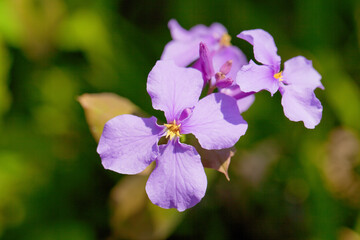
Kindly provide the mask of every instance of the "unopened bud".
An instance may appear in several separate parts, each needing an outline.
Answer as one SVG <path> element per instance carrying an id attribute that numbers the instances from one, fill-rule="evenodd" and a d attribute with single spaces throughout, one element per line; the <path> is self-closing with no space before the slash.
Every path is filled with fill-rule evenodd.
<path id="1" fill-rule="evenodd" d="M 224 63 L 220 69 L 220 72 L 226 75 L 227 74 L 229 73 L 232 67 L 232 60 L 228 60 L 228 61 Z"/>
<path id="2" fill-rule="evenodd" d="M 233 79 L 229 78 L 224 78 L 226 79 L 223 79 L 216 81 L 216 87 L 221 88 L 225 88 L 231 86 L 233 82 Z"/>

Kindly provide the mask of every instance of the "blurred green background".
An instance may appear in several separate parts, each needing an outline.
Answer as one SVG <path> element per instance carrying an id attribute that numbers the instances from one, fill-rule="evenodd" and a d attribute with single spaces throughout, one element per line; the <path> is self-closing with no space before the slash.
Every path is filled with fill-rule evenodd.
<path id="1" fill-rule="evenodd" d="M 212 1 L 208 0 L 155 1 L 107 0 L 0 0 L 0 239 L 213 239 L 273 239 L 360 240 L 360 232 L 360 2 L 356 0 L 275 0 Z M 232 43 L 240 47 L 248 57 L 252 59 L 252 46 L 234 36 L 243 30 L 263 28 L 272 34 L 278 47 L 278 52 L 284 61 L 299 54 L 313 60 L 314 67 L 320 72 L 325 91 L 318 89 L 315 93 L 324 106 L 322 122 L 313 130 L 304 129 L 303 124 L 289 121 L 283 114 L 278 93 L 272 99 L 268 93 L 258 93 L 255 103 L 243 116 L 249 125 L 247 134 L 240 139 L 229 169 L 230 183 L 222 174 L 212 170 L 207 171 L 209 183 L 206 195 L 199 204 L 181 214 L 171 210 L 163 210 L 149 203 L 144 188 L 147 176 L 125 176 L 104 170 L 96 150 L 97 144 L 90 132 L 83 109 L 76 98 L 84 93 L 112 92 L 129 99 L 144 112 L 160 117 L 162 113 L 153 110 L 145 87 L 148 73 L 159 58 L 166 43 L 171 39 L 166 23 L 174 17 L 186 30 L 197 24 L 222 23 L 233 37 Z"/>

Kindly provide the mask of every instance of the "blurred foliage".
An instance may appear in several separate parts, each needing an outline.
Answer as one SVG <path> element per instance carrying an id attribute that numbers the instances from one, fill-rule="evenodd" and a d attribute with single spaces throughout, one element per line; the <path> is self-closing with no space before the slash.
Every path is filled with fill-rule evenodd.
<path id="1" fill-rule="evenodd" d="M 238 1 L 224 0 L 141 1 L 119 0 L 0 0 L 0 132 L 2 137 L 0 141 L 0 239 L 7 239 L 184 239 L 274 239 L 353 240 L 360 238 L 360 145 L 360 2 L 355 0 L 300 0 L 288 1 L 242 0 Z M 147 175 L 124 176 L 103 169 L 96 151 L 96 143 L 89 130 L 85 116 L 106 109 L 107 98 L 102 104 L 84 112 L 77 100 L 86 105 L 85 93 L 111 92 L 130 100 L 134 104 L 128 109 L 122 109 L 122 100 L 110 100 L 119 113 L 132 112 L 133 107 L 163 120 L 162 112 L 153 110 L 145 87 L 147 75 L 160 56 L 164 46 L 171 39 L 166 23 L 173 17 L 186 29 L 200 23 L 208 25 L 214 22 L 223 23 L 233 37 L 232 42 L 243 50 L 248 57 L 252 59 L 252 47 L 234 36 L 244 29 L 263 28 L 273 35 L 283 60 L 299 55 L 312 59 L 315 67 L 323 77 L 322 81 L 326 91 L 315 90 L 324 107 L 323 120 L 314 130 L 305 129 L 301 123 L 290 122 L 283 114 L 279 94 L 271 98 L 268 93 L 260 93 L 254 104 L 242 117 L 250 124 L 247 133 L 238 143 L 228 171 L 230 183 L 222 174 L 212 170 L 207 170 L 209 183 L 206 195 L 199 204 L 183 213 L 161 209 L 149 202 L 144 189 Z"/>

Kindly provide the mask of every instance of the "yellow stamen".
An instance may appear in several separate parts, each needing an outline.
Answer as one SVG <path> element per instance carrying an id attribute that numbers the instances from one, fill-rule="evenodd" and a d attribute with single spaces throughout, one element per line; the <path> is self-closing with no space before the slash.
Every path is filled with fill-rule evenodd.
<path id="1" fill-rule="evenodd" d="M 279 80 L 281 83 L 283 80 L 283 78 L 282 71 L 279 72 L 273 75 L 274 78 Z"/>
<path id="2" fill-rule="evenodd" d="M 166 138 L 170 137 L 170 141 L 171 140 L 176 136 L 179 137 L 181 136 L 180 132 L 180 128 L 181 124 L 178 124 L 177 126 L 175 119 L 173 122 L 168 124 L 164 124 L 164 125 L 167 129 Z"/>
<path id="3" fill-rule="evenodd" d="M 221 72 L 217 72 L 216 75 L 216 76 L 218 80 L 222 80 L 226 78 L 226 75 Z"/>
<path id="4" fill-rule="evenodd" d="M 230 46 L 231 44 L 231 37 L 228 33 L 224 33 L 220 39 L 220 45 L 226 47 Z"/>

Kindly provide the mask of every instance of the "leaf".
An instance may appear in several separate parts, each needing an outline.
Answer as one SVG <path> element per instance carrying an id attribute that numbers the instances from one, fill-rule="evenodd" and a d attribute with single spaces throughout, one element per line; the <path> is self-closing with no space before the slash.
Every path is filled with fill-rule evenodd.
<path id="1" fill-rule="evenodd" d="M 214 169 L 224 174 L 228 181 L 230 181 L 230 179 L 228 175 L 228 170 L 230 163 L 231 159 L 234 155 L 236 151 L 235 147 L 225 149 L 217 150 L 207 150 L 200 147 L 200 149 L 197 149 L 201 157 L 202 161 L 204 167 Z"/>
<path id="2" fill-rule="evenodd" d="M 99 140 L 103 130 L 105 123 L 112 118 L 119 115 L 124 114 L 134 114 L 140 112 L 139 108 L 127 99 L 119 96 L 113 93 L 100 93 L 96 94 L 84 94 L 78 97 L 77 99 L 83 108 L 85 112 L 86 119 L 90 128 L 92 134 L 97 141 Z"/>
<path id="3" fill-rule="evenodd" d="M 228 170 L 230 163 L 231 159 L 234 155 L 236 151 L 235 147 L 225 149 L 217 150 L 209 150 L 202 148 L 196 138 L 190 135 L 189 140 L 191 143 L 196 149 L 199 154 L 200 154 L 202 163 L 204 167 L 214 169 L 224 174 L 228 181 L 230 181 L 230 179 L 228 175 Z"/>

